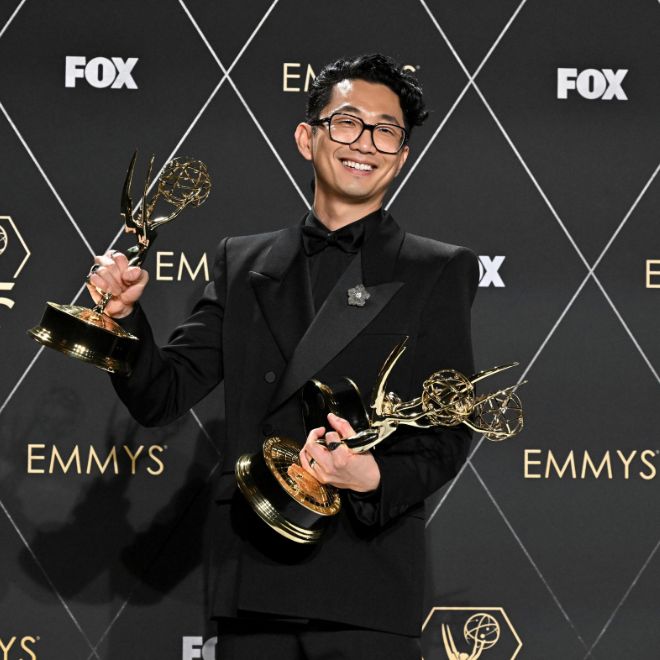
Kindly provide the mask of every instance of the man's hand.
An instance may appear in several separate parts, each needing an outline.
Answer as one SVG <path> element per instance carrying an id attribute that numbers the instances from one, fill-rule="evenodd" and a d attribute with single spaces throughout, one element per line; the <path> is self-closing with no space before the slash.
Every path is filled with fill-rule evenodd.
<path id="1" fill-rule="evenodd" d="M 114 318 L 122 318 L 129 315 L 133 310 L 134 304 L 141 296 L 149 278 L 148 273 L 137 266 L 129 267 L 127 256 L 117 251 L 111 250 L 104 255 L 94 257 L 95 265 L 87 280 L 88 289 L 95 303 L 99 302 L 105 292 L 111 292 L 113 296 L 105 308 L 105 313 Z"/>
<path id="2" fill-rule="evenodd" d="M 331 413 L 328 416 L 328 421 L 334 430 L 326 434 L 325 427 L 319 427 L 311 430 L 300 454 L 301 463 L 304 469 L 321 483 L 358 492 L 367 492 L 375 490 L 380 482 L 380 471 L 375 460 L 370 452 L 360 454 L 352 452 L 344 443 L 340 442 L 342 438 L 348 438 L 355 434 L 349 422 Z M 329 450 L 317 441 L 325 436 L 325 444 L 340 443 L 334 451 Z"/>

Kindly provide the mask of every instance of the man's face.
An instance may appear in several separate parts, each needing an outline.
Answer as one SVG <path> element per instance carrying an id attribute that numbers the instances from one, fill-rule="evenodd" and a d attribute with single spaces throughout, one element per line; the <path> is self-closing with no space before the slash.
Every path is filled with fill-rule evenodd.
<path id="1" fill-rule="evenodd" d="M 314 131 L 308 124 L 300 124 L 296 132 L 296 137 L 301 154 L 313 163 L 316 177 L 316 193 L 347 202 L 380 204 L 389 186 L 404 164 L 409 150 L 407 144 L 396 154 L 383 154 L 375 148 L 370 131 L 365 130 L 357 141 L 349 145 L 335 142 L 330 139 L 327 125 L 318 126 Z M 330 100 L 320 113 L 320 118 L 325 118 L 336 112 L 344 112 L 358 117 L 368 124 L 387 123 L 405 126 L 403 115 L 398 96 L 385 85 L 361 80 L 344 80 L 334 86 Z"/>

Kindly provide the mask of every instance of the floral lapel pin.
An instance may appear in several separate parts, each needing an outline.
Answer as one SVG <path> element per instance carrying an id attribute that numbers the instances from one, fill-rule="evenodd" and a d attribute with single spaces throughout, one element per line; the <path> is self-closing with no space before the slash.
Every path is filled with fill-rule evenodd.
<path id="1" fill-rule="evenodd" d="M 361 307 L 365 306 L 366 302 L 371 296 L 362 283 L 358 283 L 354 288 L 349 288 L 347 292 L 348 296 L 348 305 Z"/>

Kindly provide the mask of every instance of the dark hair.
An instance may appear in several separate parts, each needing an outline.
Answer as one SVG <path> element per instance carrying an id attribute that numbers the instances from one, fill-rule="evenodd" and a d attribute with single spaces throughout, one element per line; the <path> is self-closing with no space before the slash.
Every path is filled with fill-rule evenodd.
<path id="1" fill-rule="evenodd" d="M 318 119 L 321 111 L 329 102 L 334 85 L 346 79 L 358 79 L 385 85 L 398 95 L 406 127 L 409 131 L 415 126 L 421 125 L 428 116 L 423 99 L 421 87 L 416 78 L 406 71 L 393 59 L 378 53 L 349 58 L 343 58 L 325 66 L 315 78 L 311 84 L 307 102 L 306 121 Z"/>

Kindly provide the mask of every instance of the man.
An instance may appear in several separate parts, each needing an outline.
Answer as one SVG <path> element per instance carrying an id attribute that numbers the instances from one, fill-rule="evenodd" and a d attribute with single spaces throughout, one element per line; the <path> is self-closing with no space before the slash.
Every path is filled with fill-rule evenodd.
<path id="1" fill-rule="evenodd" d="M 427 117 L 417 81 L 386 56 L 370 55 L 328 64 L 315 79 L 309 96 L 306 120 L 297 126 L 294 139 L 302 156 L 314 165 L 314 209 L 298 224 L 265 234 L 228 238 L 220 242 L 212 280 L 189 319 L 175 331 L 166 347 L 156 348 L 145 314 L 137 303 L 149 278 L 147 272 L 127 266 L 126 257 L 114 251 L 96 259 L 98 267 L 89 279 L 93 298 L 106 289 L 115 296 L 105 310 L 142 339 L 139 358 L 131 377 L 112 377 L 118 393 L 137 420 L 146 425 L 164 424 L 184 413 L 224 378 L 226 403 L 226 443 L 224 467 L 215 488 L 216 541 L 212 590 L 213 614 L 219 621 L 218 657 L 227 660 L 354 658 L 405 660 L 419 657 L 424 561 L 424 499 L 453 477 L 466 457 L 470 436 L 466 428 L 420 430 L 404 426 L 368 454 L 352 454 L 344 444 L 332 453 L 316 441 L 337 442 L 354 433 L 347 421 L 330 415 L 327 426 L 311 430 L 301 453 L 302 466 L 322 482 L 342 488 L 343 511 L 332 519 L 319 544 L 303 547 L 279 536 L 256 517 L 236 489 L 233 467 L 238 456 L 258 452 L 265 437 L 278 433 L 304 440 L 299 390 L 310 377 L 326 382 L 348 375 L 368 394 L 381 364 L 401 337 L 409 336 L 408 350 L 393 372 L 389 387 L 405 399 L 419 395 L 424 378 L 439 368 L 451 367 L 470 375 L 473 371 L 470 331 L 470 308 L 478 281 L 477 258 L 468 250 L 405 233 L 382 207 L 384 195 L 408 158 L 410 131 Z M 363 306 L 352 304 L 347 291 L 362 284 L 370 295 Z"/>

